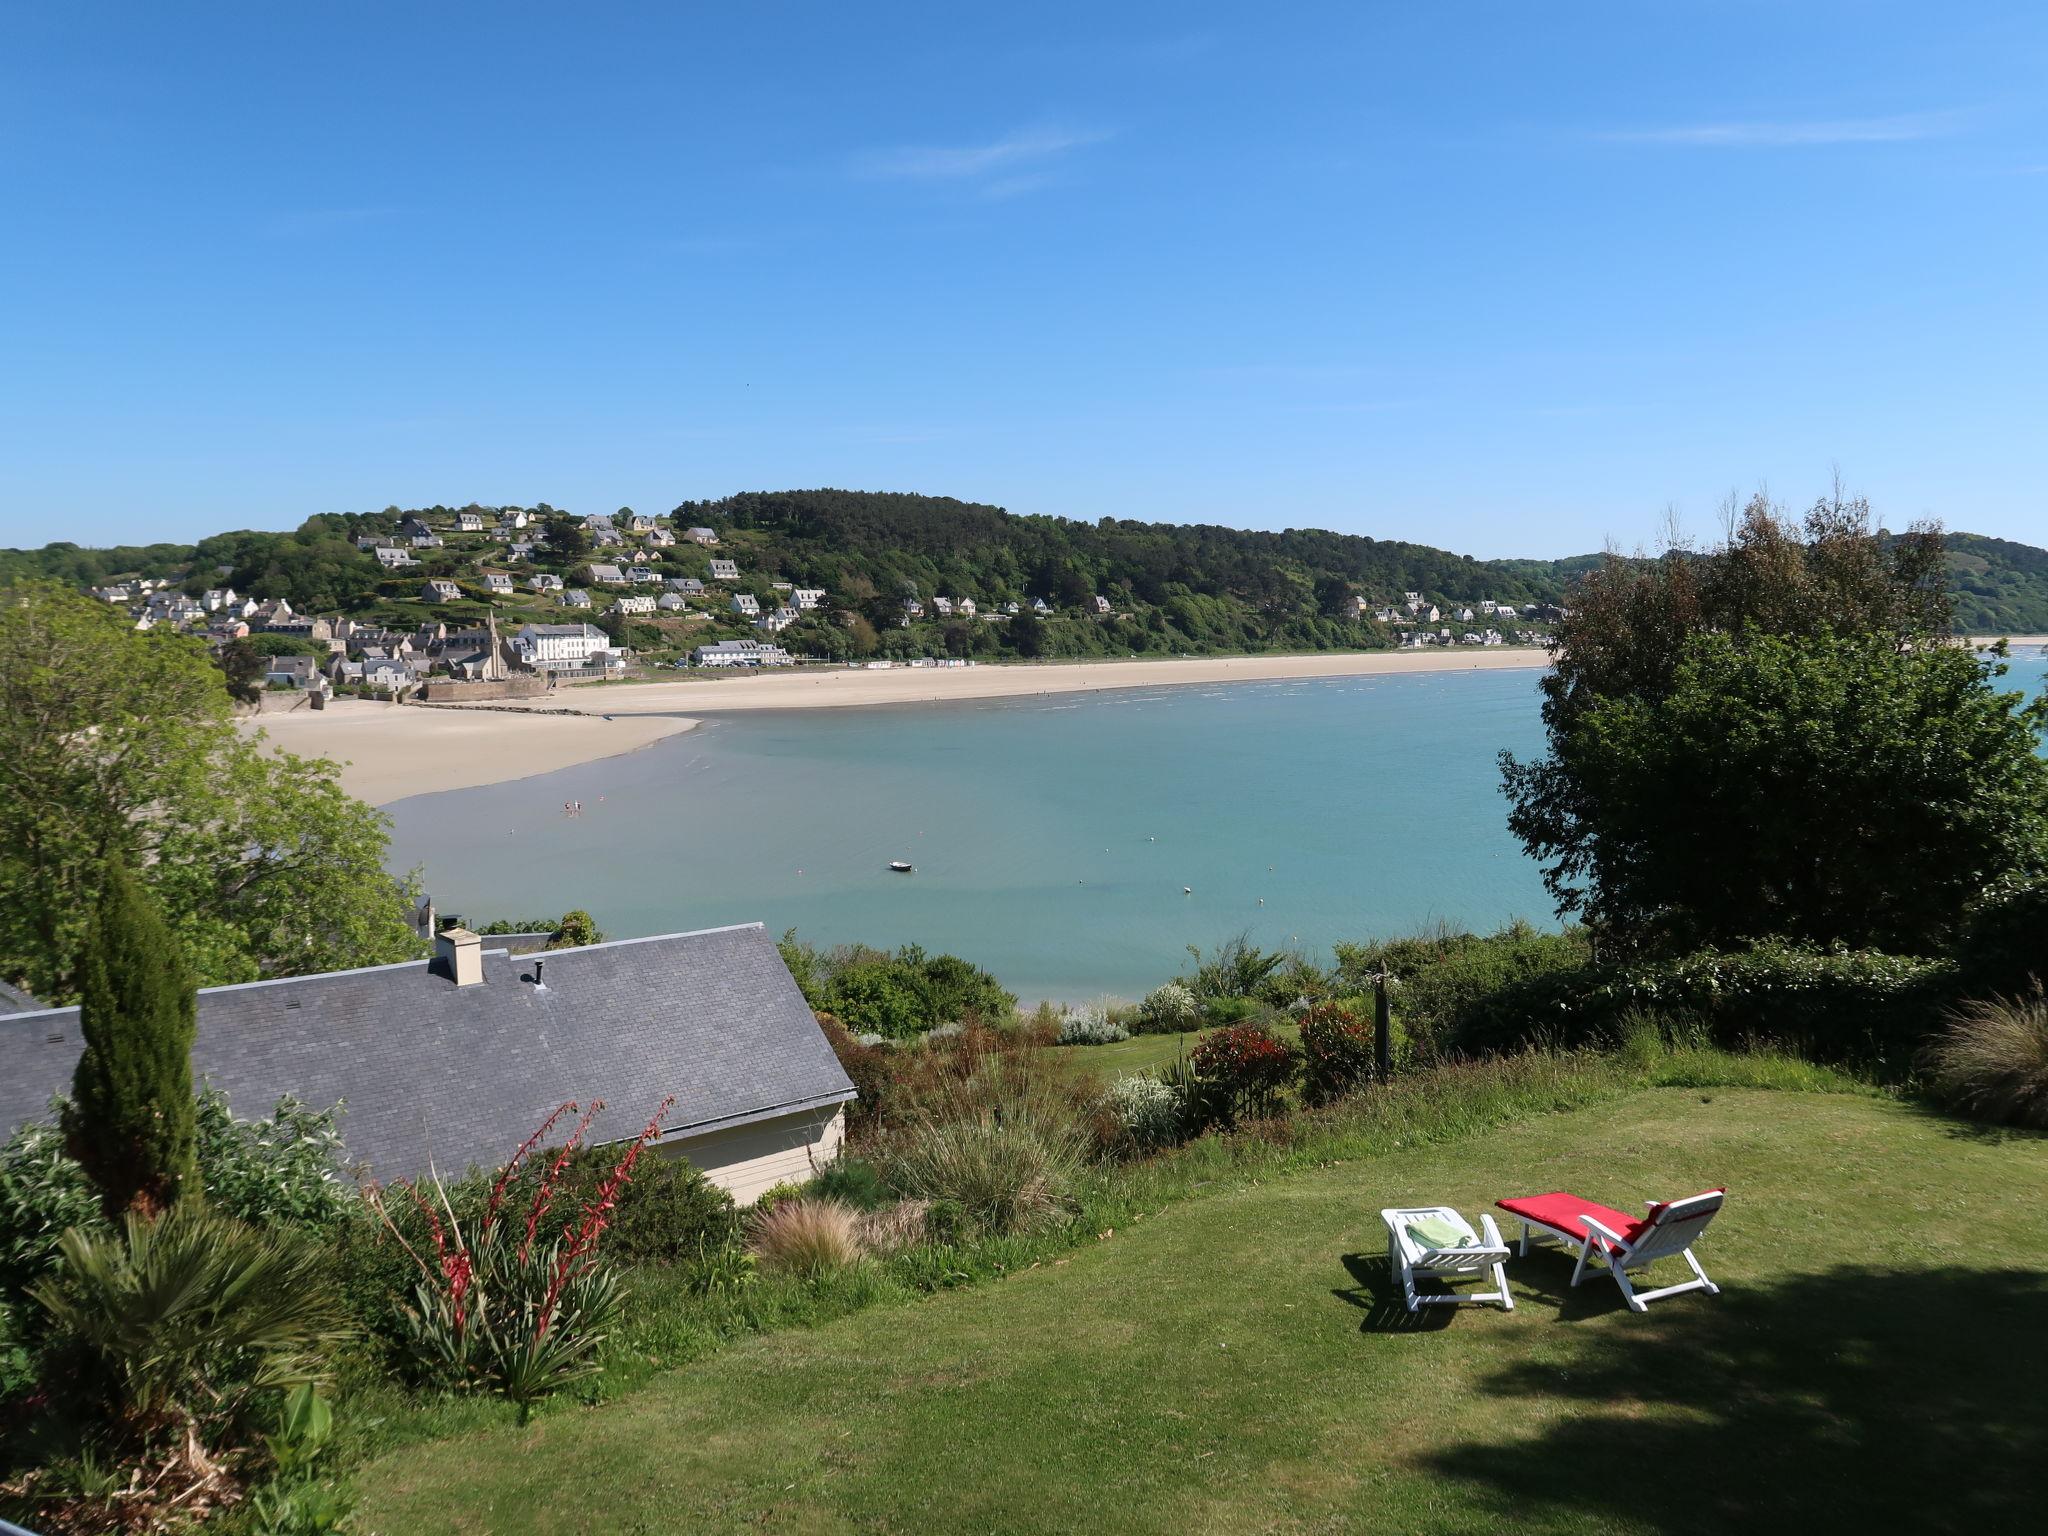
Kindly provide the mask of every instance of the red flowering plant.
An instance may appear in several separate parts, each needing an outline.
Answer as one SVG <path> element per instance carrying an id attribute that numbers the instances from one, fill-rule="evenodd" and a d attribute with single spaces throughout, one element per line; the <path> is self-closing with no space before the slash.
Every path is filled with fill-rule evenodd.
<path id="1" fill-rule="evenodd" d="M 1204 1117 L 1232 1126 L 1240 1117 L 1261 1117 L 1272 1113 L 1294 1073 L 1294 1053 L 1262 1022 L 1247 1022 L 1214 1030 L 1202 1036 L 1188 1058 L 1192 1072 L 1204 1099 Z"/>
<path id="2" fill-rule="evenodd" d="M 1374 1025 L 1338 1004 L 1323 1003 L 1306 1010 L 1300 1021 L 1304 1098 L 1312 1105 L 1328 1104 L 1370 1081 L 1375 1065 Z"/>
<path id="3" fill-rule="evenodd" d="M 495 1392 L 519 1404 L 522 1420 L 534 1402 L 599 1370 L 598 1350 L 617 1322 L 620 1294 L 615 1274 L 599 1260 L 599 1244 L 634 1168 L 673 1103 L 671 1096 L 620 1154 L 603 1180 L 551 1238 L 544 1227 L 565 1172 L 604 1103 L 565 1103 L 557 1108 L 499 1171 L 483 1209 L 466 1233 L 440 1177 L 395 1185 L 416 1210 L 426 1237 L 417 1244 L 409 1242 L 387 1207 L 387 1191 L 368 1192 L 378 1214 L 420 1271 L 411 1302 L 398 1305 L 403 1334 L 423 1375 L 450 1389 Z M 567 1140 L 550 1150 L 535 1152 L 559 1122 L 577 1116 Z"/>

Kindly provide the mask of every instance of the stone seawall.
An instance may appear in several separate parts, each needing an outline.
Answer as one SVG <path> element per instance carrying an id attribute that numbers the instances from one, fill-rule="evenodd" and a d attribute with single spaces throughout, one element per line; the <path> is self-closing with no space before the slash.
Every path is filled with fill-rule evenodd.
<path id="1" fill-rule="evenodd" d="M 421 685 L 421 695 L 426 702 L 462 702 L 535 697 L 547 692 L 546 680 L 536 677 L 518 677 L 497 681 L 429 680 Z"/>

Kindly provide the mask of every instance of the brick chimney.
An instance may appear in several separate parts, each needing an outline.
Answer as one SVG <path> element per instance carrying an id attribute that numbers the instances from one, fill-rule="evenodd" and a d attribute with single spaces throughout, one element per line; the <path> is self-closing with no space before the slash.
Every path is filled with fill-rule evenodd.
<path id="1" fill-rule="evenodd" d="M 481 939 L 476 933 L 461 927 L 451 927 L 440 932 L 435 938 L 437 967 L 460 988 L 483 983 Z"/>

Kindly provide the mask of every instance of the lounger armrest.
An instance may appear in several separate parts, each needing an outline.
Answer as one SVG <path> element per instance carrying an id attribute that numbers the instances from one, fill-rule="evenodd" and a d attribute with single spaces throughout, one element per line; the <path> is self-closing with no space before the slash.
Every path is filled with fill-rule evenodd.
<path id="1" fill-rule="evenodd" d="M 1629 1247 L 1628 1241 L 1619 1233 L 1612 1230 L 1590 1215 L 1582 1214 L 1579 1219 L 1589 1229 L 1589 1233 L 1606 1239 L 1616 1247 L 1625 1250 Z"/>
<path id="2" fill-rule="evenodd" d="M 1481 1213 L 1480 1220 L 1482 1237 L 1487 1248 L 1505 1248 L 1494 1219 L 1489 1213 Z"/>

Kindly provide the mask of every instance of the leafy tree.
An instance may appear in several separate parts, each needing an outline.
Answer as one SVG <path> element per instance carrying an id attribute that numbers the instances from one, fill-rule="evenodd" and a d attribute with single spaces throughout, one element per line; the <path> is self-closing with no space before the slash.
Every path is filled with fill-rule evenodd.
<path id="1" fill-rule="evenodd" d="M 69 1151 L 91 1178 L 110 1220 L 131 1209 L 151 1217 L 170 1206 L 194 1170 L 196 1135 L 190 1056 L 196 1021 L 196 989 L 157 905 L 117 857 L 109 857 L 81 961 L 80 1025 L 84 1043 L 63 1117 Z"/>
<path id="2" fill-rule="evenodd" d="M 582 909 L 572 909 L 564 913 L 548 944 L 549 948 L 567 948 L 595 944 L 603 941 L 604 936 L 595 923 L 590 913 Z"/>
<path id="3" fill-rule="evenodd" d="M 558 512 L 547 515 L 543 522 L 545 548 L 550 558 L 561 563 L 580 564 L 589 557 L 591 546 L 589 536 L 580 522 L 568 514 Z"/>
<path id="4" fill-rule="evenodd" d="M 1595 927 L 1642 947 L 1676 951 L 1778 938 L 1925 954 L 1948 940 L 1967 902 L 1985 887 L 2048 870 L 2048 762 L 2037 755 L 2048 704 L 1994 687 L 2003 665 L 1957 646 L 1928 643 L 1903 650 L 1888 633 L 1780 637 L 1747 631 L 1740 635 L 1700 634 L 1683 641 L 1661 690 L 1595 699 L 1573 710 L 1569 730 L 1552 730 L 1551 755 L 1535 765 L 1507 764 L 1512 829 L 1540 860 L 1562 910 L 1583 910 Z"/>
<path id="5" fill-rule="evenodd" d="M 416 892 L 384 870 L 388 820 L 341 791 L 333 763 L 271 753 L 236 729 L 222 673 L 199 642 L 163 631 L 133 632 L 106 605 L 54 584 L 28 584 L 0 592 L 0 972 L 50 1001 L 68 1001 L 80 992 L 77 959 L 107 858 L 118 858 L 151 888 L 201 985 L 407 959 L 419 952 L 407 915 Z"/>
<path id="6" fill-rule="evenodd" d="M 1796 525 L 1760 496 L 1734 516 L 1728 541 L 1705 554 L 1676 545 L 1655 560 L 1609 558 L 1577 581 L 1556 632 L 1556 658 L 1544 682 L 1546 725 L 1568 731 L 1574 712 L 1605 699 L 1627 696 L 1655 698 L 1667 690 L 1684 644 L 1702 633 L 1779 635 L 1876 634 L 1904 647 L 1947 632 L 1951 614 L 1943 577 L 1943 542 L 1939 528 L 1924 524 L 1897 538 L 1872 529 L 1868 503 L 1836 496 L 1818 501 Z"/>
<path id="7" fill-rule="evenodd" d="M 262 695 L 267 668 L 265 654 L 247 638 L 234 640 L 221 647 L 216 654 L 216 661 L 222 672 L 226 688 L 231 697 L 243 703 L 253 703 Z"/>
<path id="8" fill-rule="evenodd" d="M 1943 545 L 1939 529 L 1922 525 L 1897 538 L 1872 528 L 1868 504 L 1837 493 L 1816 503 L 1796 525 L 1764 499 L 1731 513 L 1729 538 L 1720 547 L 1701 552 L 1675 545 L 1657 559 L 1608 558 L 1574 583 L 1558 626 L 1553 662 L 1542 683 L 1549 752 L 1529 763 L 1501 755 L 1511 826 L 1534 856 L 1547 862 L 1546 881 L 1561 915 L 1580 913 L 1610 937 L 1631 944 L 1653 944 L 1688 928 L 1655 921 L 1656 897 L 1624 897 L 1624 862 L 1634 833 L 1620 834 L 1599 798 L 1601 784 L 1627 765 L 1601 763 L 1599 753 L 1612 748 L 1614 717 L 1601 714 L 1623 702 L 1654 711 L 1669 699 L 1702 637 L 1722 637 L 1738 650 L 1772 637 L 1829 646 L 1837 636 L 1899 652 L 1928 648 L 1947 633 L 1949 606 L 1943 579 Z M 1681 808 L 1748 846 L 1756 836 L 1701 807 Z M 1696 879 L 1709 879 L 1741 852 L 1719 848 Z M 1610 719 L 1604 746 L 1591 745 L 1585 727 L 1595 716 Z M 1788 701 L 1788 707 L 1826 710 L 1823 700 Z M 1829 775 L 1849 765 L 1816 765 Z"/>

